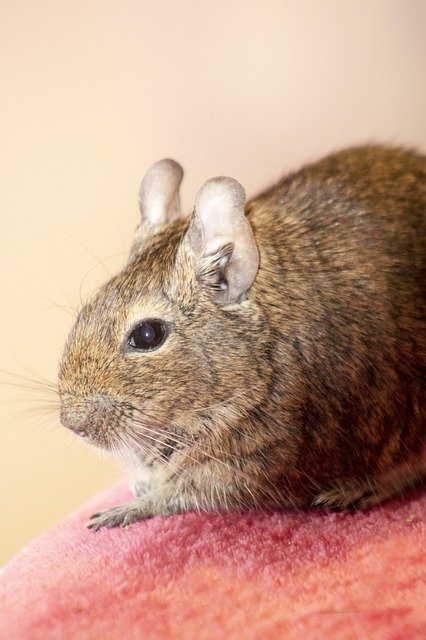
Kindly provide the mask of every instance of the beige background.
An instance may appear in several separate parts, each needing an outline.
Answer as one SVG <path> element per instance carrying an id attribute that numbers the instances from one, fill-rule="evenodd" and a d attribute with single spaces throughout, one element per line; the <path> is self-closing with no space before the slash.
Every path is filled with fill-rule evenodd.
<path id="1" fill-rule="evenodd" d="M 189 209 L 200 183 L 215 174 L 228 174 L 242 181 L 250 195 L 287 170 L 339 146 L 373 139 L 426 147 L 426 2 L 405 0 L 220 1 L 74 0 L 2 0 L 0 7 L 0 108 L 1 322 L 0 367 L 25 377 L 28 370 L 54 381 L 62 345 L 73 320 L 66 308 L 79 305 L 79 291 L 84 299 L 107 275 L 95 256 L 105 261 L 108 270 L 115 270 L 124 259 L 137 218 L 136 194 L 139 178 L 149 163 L 167 155 L 182 161 L 187 173 L 183 189 L 184 206 Z M 54 416 L 46 419 L 29 411 L 38 395 L 35 391 L 1 385 L 0 485 L 1 561 L 120 474 L 111 462 L 72 438 Z M 11 379 L 0 373 L 3 382 Z"/>

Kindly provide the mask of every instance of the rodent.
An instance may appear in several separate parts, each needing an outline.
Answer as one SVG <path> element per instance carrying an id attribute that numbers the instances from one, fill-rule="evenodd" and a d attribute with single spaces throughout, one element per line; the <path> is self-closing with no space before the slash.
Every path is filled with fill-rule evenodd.
<path id="1" fill-rule="evenodd" d="M 91 442 L 124 458 L 134 470 L 134 500 L 92 516 L 89 528 L 126 526 L 138 520 L 192 510 L 271 509 L 319 506 L 335 508 L 364 508 L 382 501 L 425 479 L 426 460 L 424 385 L 425 359 L 425 252 L 426 157 L 415 151 L 371 145 L 343 150 L 293 173 L 245 204 L 244 188 L 232 178 L 212 178 L 200 188 L 191 217 L 181 216 L 178 192 L 183 173 L 178 163 L 167 159 L 150 166 L 139 188 L 141 217 L 127 265 L 98 291 L 80 312 L 65 347 L 59 373 L 62 423 Z"/>

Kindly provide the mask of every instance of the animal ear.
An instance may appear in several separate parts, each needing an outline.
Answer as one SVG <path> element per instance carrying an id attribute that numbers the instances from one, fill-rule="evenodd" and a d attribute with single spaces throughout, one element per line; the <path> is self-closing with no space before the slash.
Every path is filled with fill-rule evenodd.
<path id="1" fill-rule="evenodd" d="M 147 171 L 141 182 L 139 190 L 139 204 L 141 215 L 141 223 L 144 225 L 154 226 L 167 224 L 181 216 L 179 189 L 183 176 L 183 171 L 181 166 L 173 160 L 169 159 L 163 159 L 151 165 Z"/>
<path id="2" fill-rule="evenodd" d="M 250 224 L 245 215 L 245 191 L 237 181 L 227 177 L 217 177 L 206 182 L 201 188 L 196 198 L 194 210 L 187 236 L 190 246 L 196 257 L 197 278 L 209 290 L 214 300 L 220 305 L 224 305 L 241 302 L 246 298 L 247 293 L 255 278 L 259 263 L 259 255 Z"/>
<path id="3" fill-rule="evenodd" d="M 133 260 L 143 249 L 147 240 L 161 230 L 161 226 L 176 219 L 181 216 L 179 189 L 183 176 L 183 169 L 178 163 L 170 159 L 163 159 L 151 165 L 142 179 L 139 190 L 139 204 L 141 215 L 141 219 L 134 236 L 129 257 L 129 261 Z"/>

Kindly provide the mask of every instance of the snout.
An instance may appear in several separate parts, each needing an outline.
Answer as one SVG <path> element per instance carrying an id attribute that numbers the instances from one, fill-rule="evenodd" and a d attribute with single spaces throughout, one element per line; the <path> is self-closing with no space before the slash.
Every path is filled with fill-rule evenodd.
<path id="1" fill-rule="evenodd" d="M 102 397 L 90 398 L 82 402 L 76 403 L 69 399 L 62 399 L 60 418 L 62 425 L 75 433 L 79 436 L 102 446 L 109 446 L 112 442 L 112 436 L 114 432 L 113 424 L 116 419 L 114 409 L 110 401 Z"/>
<path id="2" fill-rule="evenodd" d="M 86 407 L 62 406 L 61 411 L 60 418 L 62 425 L 74 432 L 81 437 L 88 437 L 96 429 L 97 425 L 100 421 L 99 411 L 99 407 L 95 407 L 91 405 Z"/>

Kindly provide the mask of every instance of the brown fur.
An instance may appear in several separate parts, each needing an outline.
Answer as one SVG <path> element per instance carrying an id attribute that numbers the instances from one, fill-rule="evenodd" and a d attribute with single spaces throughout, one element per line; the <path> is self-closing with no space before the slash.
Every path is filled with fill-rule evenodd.
<path id="1" fill-rule="evenodd" d="M 289 176 L 247 204 L 246 210 L 261 258 L 257 275 L 246 299 L 223 307 L 211 297 L 219 262 L 199 263 L 188 242 L 188 219 L 178 219 L 150 234 L 139 230 L 128 265 L 102 288 L 82 310 L 66 345 L 59 378 L 63 423 L 92 442 L 122 455 L 136 468 L 136 493 L 149 489 L 130 503 L 94 515 L 90 527 L 124 525 L 158 514 L 169 514 L 191 509 L 273 508 L 322 504 L 334 507 L 367 506 L 391 496 L 422 478 L 425 470 L 425 423 L 424 396 L 425 332 L 424 315 L 426 159 L 413 152 L 371 146 L 342 151 Z M 133 325 L 146 318 L 160 318 L 171 322 L 171 334 L 159 350 L 143 354 L 126 351 L 125 335 Z"/>

